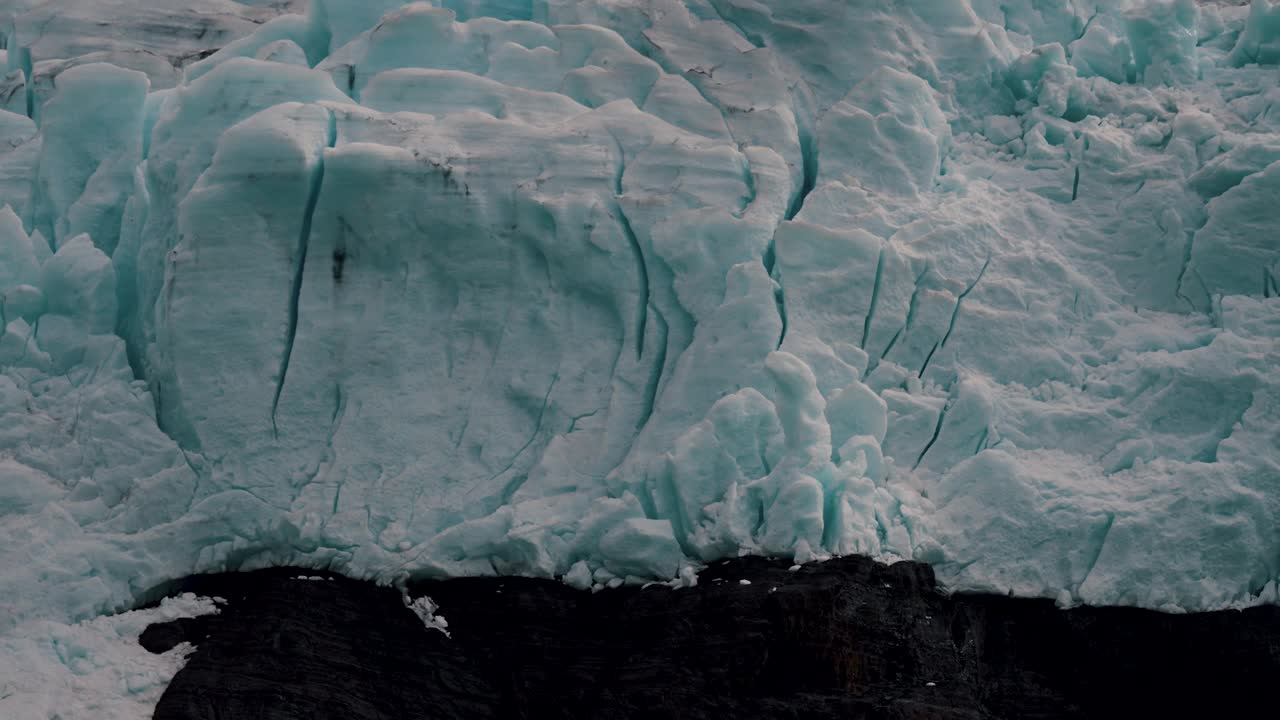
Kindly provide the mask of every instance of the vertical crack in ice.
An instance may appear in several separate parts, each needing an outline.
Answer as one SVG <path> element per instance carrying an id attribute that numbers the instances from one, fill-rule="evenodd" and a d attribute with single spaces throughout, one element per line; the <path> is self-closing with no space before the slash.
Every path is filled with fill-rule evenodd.
<path id="1" fill-rule="evenodd" d="M 1221 444 L 1232 437 L 1237 426 L 1243 426 L 1245 422 L 1245 416 L 1253 406 L 1253 401 L 1241 405 L 1234 411 L 1226 422 L 1222 423 L 1223 431 L 1218 434 L 1218 438 L 1213 444 L 1194 456 L 1192 461 L 1212 464 L 1217 463 Z"/>
<path id="2" fill-rule="evenodd" d="M 883 242 L 880 247 L 872 289 L 872 294 L 864 321 L 863 331 L 860 345 L 865 351 L 870 331 L 879 298 L 884 264 L 885 245 Z"/>
<path id="3" fill-rule="evenodd" d="M 331 508 L 331 514 L 335 515 L 339 512 L 341 495 L 346 482 L 346 478 L 340 478 L 337 482 Z"/>
<path id="4" fill-rule="evenodd" d="M 74 439 L 78 430 L 81 415 L 84 387 L 76 387 L 75 397 L 76 401 L 73 420 L 66 434 L 71 438 Z M 63 376 L 67 381 L 69 385 L 74 385 L 70 377 L 70 373 L 68 372 Z"/>
<path id="5" fill-rule="evenodd" d="M 1175 282 L 1175 296 L 1186 303 L 1190 311 L 1194 312 L 1196 308 L 1194 302 L 1183 291 L 1183 284 L 1190 266 L 1194 245 L 1194 241 L 1195 231 L 1185 231 L 1186 236 L 1181 261 L 1181 267 Z"/>
<path id="6" fill-rule="evenodd" d="M 908 330 L 911 326 L 918 307 L 919 293 L 921 286 L 921 282 L 930 269 L 930 265 L 927 262 L 924 268 L 914 281 L 913 292 L 909 301 L 907 315 L 903 324 L 895 333 L 879 356 L 880 361 L 884 359 L 893 348 L 904 332 Z M 874 369 L 874 364 L 868 371 Z"/>
<path id="7" fill-rule="evenodd" d="M 640 417 L 636 425 L 637 430 L 645 427 L 654 410 L 657 395 L 665 367 L 668 351 L 668 340 L 669 328 L 665 319 L 660 313 L 655 313 L 658 331 L 658 345 L 657 350 L 658 354 L 652 366 L 653 370 L 645 385 Z"/>
<path id="8" fill-rule="evenodd" d="M 975 278 L 960 294 L 957 298 L 956 304 L 951 317 L 948 329 L 940 343 L 939 348 L 945 346 L 949 338 L 954 330 L 963 301 L 974 289 L 983 277 L 991 261 L 991 257 L 989 253 L 986 259 L 978 274 Z M 1076 297 L 1078 301 L 1078 292 Z"/>
<path id="9" fill-rule="evenodd" d="M 912 327 L 915 315 L 919 308 L 919 294 L 921 287 L 921 283 L 932 267 L 927 261 L 924 268 L 916 277 L 913 282 L 913 291 L 909 301 L 907 315 L 901 330 L 904 331 Z"/>
<path id="10" fill-rule="evenodd" d="M 304 485 L 314 482 L 324 468 L 326 461 L 331 466 L 335 459 L 333 448 L 333 444 L 346 409 L 345 397 L 340 383 L 335 383 L 334 388 L 335 398 L 323 455 L 317 463 L 316 469 L 311 473 Z M 339 481 L 335 491 L 331 512 L 337 514 L 340 496 L 344 481 Z"/>
<path id="11" fill-rule="evenodd" d="M 38 336 L 42 318 L 36 318 L 25 338 L 23 342 L 22 354 L 11 364 L 11 367 L 22 363 L 27 357 L 31 341 Z"/>
<path id="12" fill-rule="evenodd" d="M 1081 166 L 1084 161 L 1084 154 L 1088 151 L 1090 144 L 1089 136 L 1076 131 L 1073 134 L 1079 148 L 1079 156 L 1075 158 L 1070 202 L 1074 203 L 1078 199 Z M 1075 155 L 1072 151 L 1071 155 Z"/>
<path id="13" fill-rule="evenodd" d="M 939 412 L 938 418 L 934 430 L 930 439 L 920 453 L 912 467 L 912 471 L 918 468 L 926 455 L 938 439 L 946 417 L 948 409 L 951 402 L 950 399 Z"/>
<path id="14" fill-rule="evenodd" d="M 24 74 L 24 96 L 26 116 L 34 120 L 35 98 L 33 72 L 33 62 L 30 48 L 26 47 L 17 48 L 19 66 Z"/>
<path id="15" fill-rule="evenodd" d="M 200 481 L 201 475 L 190 458 L 188 451 L 178 448 L 177 451 L 192 474 L 194 480 L 191 484 L 190 491 L 184 503 L 184 514 L 190 512 L 194 506 L 197 498 L 200 492 Z"/>
<path id="16" fill-rule="evenodd" d="M 784 221 L 789 221 L 795 218 L 801 210 L 808 196 L 816 184 L 817 170 L 817 158 L 812 129 L 810 125 L 813 121 L 809 114 L 799 112 L 797 97 L 799 92 L 798 87 L 792 87 L 792 114 L 797 127 L 797 142 L 801 157 L 801 183 L 784 214 Z M 781 329 L 777 347 L 780 349 L 785 339 L 788 327 L 788 318 L 786 310 L 785 288 L 780 272 L 775 272 L 774 257 L 776 253 L 775 239 L 771 239 L 766 256 L 766 267 L 771 277 L 777 284 L 774 293 L 776 306 L 781 323 Z"/>
<path id="17" fill-rule="evenodd" d="M 527 440 L 513 455 L 507 465 L 490 477 L 486 485 L 511 470 L 521 455 L 530 447 L 540 434 L 551 394 L 559 378 L 558 370 L 553 376 L 542 400 L 533 431 Z M 527 472 L 516 476 L 504 486 L 501 496 L 501 504 L 508 505 L 514 495 L 527 479 Z"/>
<path id="18" fill-rule="evenodd" d="M 741 152 L 746 144 L 738 139 L 724 104 L 718 101 L 703 83 L 712 78 L 712 74 L 698 67 L 685 68 L 674 62 L 666 53 L 664 47 L 657 42 L 649 31 L 645 30 L 640 33 L 643 43 L 634 43 L 633 48 L 643 56 L 657 63 L 664 72 L 684 78 L 707 103 L 719 113 L 732 142 Z M 797 88 L 805 84 L 803 80 L 798 80 L 792 91 L 792 114 L 797 126 L 797 143 L 800 152 L 801 170 L 801 182 L 784 215 L 785 220 L 793 219 L 802 207 L 805 199 L 816 184 L 817 170 L 817 156 L 812 125 L 814 121 L 810 114 L 797 112 L 796 104 Z M 720 21 L 734 31 L 757 49 L 764 49 L 763 39 L 751 36 L 742 28 L 722 15 L 719 9 L 712 6 Z M 750 201 L 755 197 L 754 178 L 752 176 L 748 190 Z M 748 174 L 750 162 L 748 157 Z"/>
<path id="19" fill-rule="evenodd" d="M 780 331 L 778 340 L 775 349 L 781 349 L 786 336 L 788 325 L 787 312 L 786 310 L 784 288 L 779 278 L 775 280 L 776 285 L 773 292 L 775 305 L 777 311 L 780 319 Z"/>
<path id="20" fill-rule="evenodd" d="M 1100 9 L 1095 6 L 1094 11 L 1083 25 L 1081 29 L 1074 39 L 1079 40 L 1083 38 L 1091 25 L 1100 13 Z M 1072 43 L 1068 43 L 1065 48 L 1067 52 L 1068 59 L 1071 59 L 1072 47 Z"/>
<path id="21" fill-rule="evenodd" d="M 932 358 L 941 344 L 936 342 L 931 348 L 922 364 L 917 377 L 922 378 Z"/>
<path id="22" fill-rule="evenodd" d="M 894 346 L 901 335 L 905 328 L 905 325 L 897 330 L 891 338 L 889 342 L 878 357 L 876 365 L 878 365 L 878 361 L 884 359 Z M 874 365 L 873 367 L 870 369 L 874 369 Z"/>
<path id="23" fill-rule="evenodd" d="M 15 85 L 10 88 L 8 93 L 1 97 L 0 98 L 0 106 L 8 107 L 16 95 L 20 92 L 24 93 L 24 104 L 25 102 L 25 82 L 24 85 L 20 87 Z"/>
<path id="24" fill-rule="evenodd" d="M 990 425 L 984 427 L 980 435 L 973 454 L 976 455 L 986 449 L 990 431 Z"/>
<path id="25" fill-rule="evenodd" d="M 1107 512 L 1107 518 L 1098 534 L 1098 538 L 1092 550 L 1092 556 L 1088 562 L 1088 566 L 1077 587 L 1077 593 L 1094 570 L 1101 555 L 1110 532 L 1114 524 L 1115 516 L 1115 512 Z"/>
<path id="26" fill-rule="evenodd" d="M 636 326 L 637 330 L 636 345 L 636 355 L 638 360 L 644 353 L 650 301 L 650 280 L 646 262 L 642 248 L 627 216 L 620 203 L 615 201 L 614 207 L 619 225 L 636 259 L 636 264 L 640 274 L 639 291 L 636 313 Z"/>
<path id="27" fill-rule="evenodd" d="M 776 285 L 773 289 L 774 304 L 780 320 L 780 332 L 775 349 L 780 349 L 786 336 L 788 321 L 781 273 L 776 264 L 776 228 L 774 236 L 770 240 L 761 259 L 766 272 Z"/>
<path id="28" fill-rule="evenodd" d="M 792 114 L 797 126 L 797 142 L 800 151 L 801 167 L 801 184 L 797 193 L 793 198 L 785 214 L 785 219 L 790 220 L 795 218 L 801 211 L 808 196 L 815 187 L 818 173 L 818 151 L 816 147 L 813 129 L 810 125 L 813 121 L 808 112 L 799 112 L 798 101 L 799 86 L 792 89 Z"/>
<path id="29" fill-rule="evenodd" d="M 288 327 L 270 413 L 273 436 L 278 438 L 278 430 L 276 417 L 280 398 L 286 379 L 297 330 L 299 304 L 313 218 L 323 181 L 325 161 L 323 148 L 317 159 L 317 166 L 312 172 L 309 191 L 296 249 L 297 255 L 291 288 L 288 310 Z M 327 131 L 326 148 L 333 148 L 336 144 L 336 118 L 333 111 L 329 109 Z"/>
<path id="30" fill-rule="evenodd" d="M 758 191 L 750 158 L 746 153 L 740 151 L 740 155 L 742 159 L 743 171 L 743 175 L 742 179 L 746 191 L 737 210 L 732 212 L 733 216 L 737 218 L 743 218 L 751 204 L 754 203 L 758 195 Z"/>
<path id="31" fill-rule="evenodd" d="M 776 229 L 774 236 L 767 245 L 761 259 L 762 264 L 768 275 L 772 278 L 775 276 L 776 256 Z"/>
<path id="32" fill-rule="evenodd" d="M 640 275 L 639 290 L 640 295 L 638 299 L 636 313 L 636 356 L 639 360 L 644 353 L 651 290 L 649 274 L 645 255 L 628 217 L 622 206 L 621 199 L 624 194 L 623 181 L 626 168 L 626 156 L 624 148 L 618 138 L 610 130 L 618 155 L 618 162 L 613 181 L 613 197 L 612 210 L 634 257 Z"/>
<path id="33" fill-rule="evenodd" d="M 668 458 L 661 474 L 661 492 L 666 495 L 667 513 L 667 518 L 672 527 L 672 533 L 682 552 L 688 557 L 696 558 L 700 556 L 696 549 L 689 541 L 689 527 L 694 524 L 686 517 L 685 506 L 680 497 L 679 490 L 675 481 L 674 462 Z"/>

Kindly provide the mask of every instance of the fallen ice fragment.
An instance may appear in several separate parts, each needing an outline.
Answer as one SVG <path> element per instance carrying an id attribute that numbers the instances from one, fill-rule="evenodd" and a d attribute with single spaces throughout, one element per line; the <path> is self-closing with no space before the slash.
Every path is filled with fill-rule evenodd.
<path id="1" fill-rule="evenodd" d="M 450 636 L 448 629 L 448 623 L 444 616 L 437 614 L 438 606 L 429 596 L 422 596 L 411 600 L 406 593 L 404 597 L 406 606 L 421 620 L 425 627 L 442 632 L 446 637 Z"/>

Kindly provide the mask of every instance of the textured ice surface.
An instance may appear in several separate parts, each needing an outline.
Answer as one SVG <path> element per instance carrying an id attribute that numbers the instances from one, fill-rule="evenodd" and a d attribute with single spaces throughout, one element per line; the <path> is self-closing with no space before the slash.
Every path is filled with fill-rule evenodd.
<path id="1" fill-rule="evenodd" d="M 215 600 L 187 594 L 173 598 L 165 598 L 158 607 L 90 619 L 71 625 L 49 620 L 33 620 L 17 625 L 0 637 L 0 715 L 6 718 L 59 718 L 63 720 L 143 720 L 150 717 L 157 701 L 174 675 L 181 669 L 193 647 L 185 642 L 159 656 L 150 653 L 138 643 L 138 638 L 150 624 L 219 612 Z"/>
<path id="2" fill-rule="evenodd" d="M 190 573 L 289 563 L 377 578 L 506 573 L 561 577 L 580 587 L 691 577 L 690 566 L 745 552 L 809 559 L 847 552 L 930 561 L 950 587 L 1174 609 L 1275 601 L 1280 543 L 1280 5 L 1151 0 L 928 0 L 833 3 L 814 0 L 606 0 L 279 3 L 10 1 L 3 6 L 6 73 L 0 95 L 0 539 L 0 624 L 77 620 L 131 605 L 158 583 Z"/>

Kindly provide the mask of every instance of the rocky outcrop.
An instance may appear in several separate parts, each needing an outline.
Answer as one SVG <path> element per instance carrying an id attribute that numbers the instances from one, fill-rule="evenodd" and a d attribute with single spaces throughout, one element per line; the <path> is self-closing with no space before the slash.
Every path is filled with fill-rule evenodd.
<path id="1" fill-rule="evenodd" d="M 627 587 L 591 594 L 551 581 L 520 578 L 478 578 L 413 583 L 410 594 L 431 596 L 449 623 L 450 635 L 428 628 L 405 606 L 399 591 L 313 571 L 282 569 L 188 578 L 172 589 L 226 597 L 223 613 L 151 626 L 140 641 L 156 653 L 188 639 L 198 648 L 161 697 L 155 720 L 505 718 L 971 718 L 1226 717 L 1274 708 L 1274 679 L 1280 675 L 1280 607 L 1178 615 L 1128 608 L 1057 608 L 1049 600 L 941 593 L 928 566 L 905 562 L 887 566 L 852 556 L 790 570 L 787 562 L 745 557 L 703 570 L 697 588 Z"/>

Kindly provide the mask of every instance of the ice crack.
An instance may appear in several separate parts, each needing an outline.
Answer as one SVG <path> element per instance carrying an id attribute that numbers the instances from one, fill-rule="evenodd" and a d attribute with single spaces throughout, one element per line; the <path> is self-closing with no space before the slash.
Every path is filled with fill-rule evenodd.
<path id="1" fill-rule="evenodd" d="M 945 346 L 954 329 L 963 301 L 974 289 L 983 277 L 991 262 L 991 258 L 989 254 L 975 279 L 965 288 L 957 298 L 956 304 L 949 325 L 948 329 L 940 343 L 937 347 Z M 1078 292 L 1076 298 L 1078 301 Z M 922 367 L 921 378 L 923 373 Z"/>
<path id="2" fill-rule="evenodd" d="M 306 260 L 313 219 L 324 177 L 324 154 L 322 149 L 318 159 L 317 166 L 313 172 L 297 245 L 297 258 L 291 288 L 288 311 L 288 327 L 271 408 L 271 420 L 273 437 L 278 437 L 277 412 L 280 398 L 286 379 L 297 330 L 299 305 Z M 328 115 L 328 122 L 326 148 L 333 148 L 336 144 L 336 117 L 331 109 Z"/>

